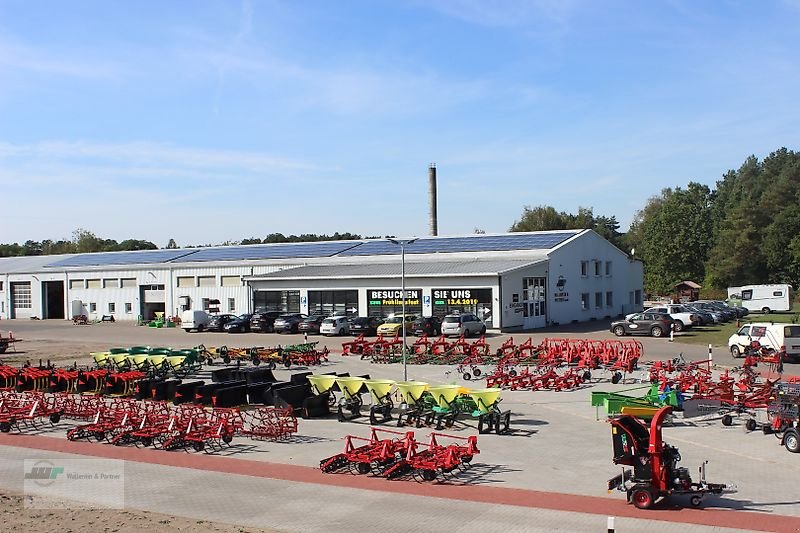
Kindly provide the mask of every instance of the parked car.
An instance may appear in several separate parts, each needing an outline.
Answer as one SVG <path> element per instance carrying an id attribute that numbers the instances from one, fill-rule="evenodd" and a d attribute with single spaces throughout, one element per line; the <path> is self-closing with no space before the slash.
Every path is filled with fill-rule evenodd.
<path id="1" fill-rule="evenodd" d="M 401 332 L 404 321 L 406 325 L 405 325 L 407 334 L 411 332 L 413 328 L 413 321 L 417 318 L 416 315 L 406 315 L 405 317 L 401 314 L 395 314 L 384 321 L 377 329 L 377 334 L 385 336 L 394 336 Z"/>
<path id="2" fill-rule="evenodd" d="M 350 323 L 347 316 L 339 316 L 329 317 L 324 319 L 321 324 L 320 333 L 324 335 L 337 335 L 341 336 L 349 333 L 350 329 Z"/>
<path id="3" fill-rule="evenodd" d="M 265 333 L 272 332 L 274 327 L 274 323 L 277 317 L 283 313 L 276 311 L 261 311 L 253 314 L 251 318 L 250 325 L 251 331 Z"/>
<path id="4" fill-rule="evenodd" d="M 223 331 L 224 325 L 231 321 L 235 320 L 237 318 L 235 315 L 227 314 L 220 314 L 218 315 L 212 315 L 206 327 L 207 331 L 214 331 L 219 332 Z"/>
<path id="5" fill-rule="evenodd" d="M 706 310 L 699 308 L 689 303 L 687 304 L 682 304 L 684 308 L 695 314 L 698 318 L 700 326 L 703 326 L 715 323 L 714 317 L 711 313 Z"/>
<path id="6" fill-rule="evenodd" d="M 181 326 L 187 333 L 193 331 L 202 332 L 207 326 L 210 320 L 209 316 L 205 311 L 199 310 L 188 310 L 181 313 L 180 317 L 181 319 Z"/>
<path id="7" fill-rule="evenodd" d="M 644 310 L 644 313 L 657 313 L 670 315 L 674 322 L 674 328 L 676 332 L 680 332 L 700 323 L 700 319 L 697 315 L 681 305 L 675 304 L 666 304 L 661 306 L 655 306 Z M 632 315 L 627 315 L 626 318 L 630 317 Z"/>
<path id="8" fill-rule="evenodd" d="M 669 315 L 656 313 L 643 312 L 634 314 L 624 320 L 619 320 L 611 323 L 610 329 L 615 335 L 620 336 L 628 334 L 641 334 L 650 335 L 654 337 L 660 337 L 669 334 L 673 320 Z"/>
<path id="9" fill-rule="evenodd" d="M 744 325 L 729 338 L 728 344 L 731 354 L 735 358 L 742 356 L 745 350 L 753 341 L 757 341 L 761 346 L 777 351 L 783 348 L 785 352 L 786 360 L 790 362 L 797 362 L 800 358 L 800 325 L 780 323 L 752 323 Z"/>
<path id="10" fill-rule="evenodd" d="M 326 315 L 313 315 L 307 317 L 299 323 L 298 328 L 298 332 L 316 333 L 320 333 L 320 327 L 322 323 L 326 318 Z"/>
<path id="11" fill-rule="evenodd" d="M 412 330 L 414 335 L 421 335 L 436 336 L 441 335 L 442 327 L 441 320 L 437 317 L 433 316 L 431 317 L 419 317 L 414 321 Z"/>
<path id="12" fill-rule="evenodd" d="M 695 301 L 693 305 L 705 311 L 710 313 L 714 318 L 715 323 L 722 323 L 726 322 L 730 320 L 731 316 L 726 314 L 720 309 L 713 305 L 709 302 L 699 301 Z"/>
<path id="13" fill-rule="evenodd" d="M 350 319 L 349 330 L 352 335 L 358 335 L 363 333 L 366 336 L 373 336 L 377 333 L 377 328 L 383 323 L 383 319 L 375 317 L 355 317 Z"/>
<path id="14" fill-rule="evenodd" d="M 475 315 L 468 312 L 463 314 L 453 314 L 445 316 L 442 322 L 441 329 L 442 335 L 449 336 L 463 336 L 467 337 L 478 334 L 485 334 L 486 330 L 486 325 Z"/>
<path id="15" fill-rule="evenodd" d="M 243 314 L 233 320 L 226 323 L 223 327 L 224 331 L 230 333 L 244 333 L 250 331 L 250 323 L 252 314 Z"/>
<path id="16" fill-rule="evenodd" d="M 278 333 L 282 333 L 286 332 L 295 333 L 299 332 L 299 325 L 303 320 L 307 318 L 307 315 L 296 313 L 286 313 L 288 314 L 283 314 L 276 318 L 274 324 L 274 332 Z"/>

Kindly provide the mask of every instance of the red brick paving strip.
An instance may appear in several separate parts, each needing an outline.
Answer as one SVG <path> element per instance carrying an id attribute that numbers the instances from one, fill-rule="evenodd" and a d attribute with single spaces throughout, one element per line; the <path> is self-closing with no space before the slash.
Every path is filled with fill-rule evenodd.
<path id="1" fill-rule="evenodd" d="M 8 446 L 163 465 L 182 468 L 323 485 L 455 500 L 489 503 L 589 514 L 763 531 L 786 532 L 800 532 L 800 518 L 763 512 L 719 509 L 678 509 L 641 511 L 626 503 L 623 498 L 609 498 L 548 492 L 516 488 L 491 487 L 475 485 L 420 484 L 415 482 L 393 481 L 364 476 L 325 474 L 316 468 L 201 454 L 173 453 L 161 450 L 118 447 L 97 443 L 62 440 L 34 435 L 0 434 L 0 446 Z"/>

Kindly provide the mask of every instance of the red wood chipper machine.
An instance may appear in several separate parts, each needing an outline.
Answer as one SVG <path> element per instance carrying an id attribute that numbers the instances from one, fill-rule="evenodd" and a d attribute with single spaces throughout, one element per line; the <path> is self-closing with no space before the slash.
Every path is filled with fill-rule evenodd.
<path id="1" fill-rule="evenodd" d="M 705 461 L 699 469 L 700 478 L 699 482 L 693 482 L 687 468 L 677 466 L 681 459 L 678 449 L 664 442 L 662 436 L 662 426 L 664 419 L 672 412 L 672 407 L 666 406 L 657 411 L 649 426 L 633 416 L 623 415 L 611 420 L 614 456 L 613 463 L 632 466 L 633 470 L 623 468 L 623 473 L 608 481 L 608 491 L 615 489 L 626 492 L 628 501 L 641 509 L 650 509 L 659 498 L 674 495 L 688 495 L 691 506 L 698 507 L 707 494 L 721 494 L 727 485 L 705 482 Z"/>

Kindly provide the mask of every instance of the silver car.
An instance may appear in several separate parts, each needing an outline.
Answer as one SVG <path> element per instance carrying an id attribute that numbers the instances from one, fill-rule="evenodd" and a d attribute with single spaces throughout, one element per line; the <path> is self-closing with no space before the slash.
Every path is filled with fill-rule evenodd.
<path id="1" fill-rule="evenodd" d="M 346 316 L 333 316 L 323 320 L 320 327 L 320 333 L 324 335 L 337 335 L 341 336 L 349 333 L 350 329 L 350 324 Z"/>
<path id="2" fill-rule="evenodd" d="M 475 314 L 465 313 L 463 314 L 454 314 L 445 316 L 441 325 L 441 333 L 445 336 L 461 336 L 468 337 L 472 335 L 485 334 L 486 330 L 485 325 Z"/>

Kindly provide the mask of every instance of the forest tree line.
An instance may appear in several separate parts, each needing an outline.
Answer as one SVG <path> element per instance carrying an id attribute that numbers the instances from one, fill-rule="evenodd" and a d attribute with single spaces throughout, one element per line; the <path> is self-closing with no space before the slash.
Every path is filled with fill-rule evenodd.
<path id="1" fill-rule="evenodd" d="M 569 229 L 592 229 L 627 253 L 635 249 L 634 257 L 644 262 L 644 286 L 646 293 L 671 294 L 675 283 L 684 280 L 694 280 L 711 289 L 757 283 L 789 283 L 796 287 L 800 286 L 800 154 L 782 147 L 761 161 L 754 156 L 747 158 L 738 170 L 727 171 L 713 188 L 691 180 L 685 187 L 666 188 L 648 200 L 636 214 L 628 232 L 623 233 L 615 216 L 596 215 L 592 208 L 580 207 L 577 213 L 560 212 L 550 206 L 524 207 L 520 218 L 511 225 L 510 232 Z M 14 256 L 111 251 L 157 249 L 157 245 L 149 241 L 130 239 L 120 241 L 100 238 L 85 229 L 76 229 L 69 240 L 28 241 L 23 244 L 0 244 L 0 256 Z M 331 235 L 319 234 L 284 235 L 279 233 L 222 243 L 226 245 L 351 240 L 380 237 L 363 237 L 357 234 L 337 232 Z M 177 243 L 171 238 L 165 248 L 178 248 Z"/>

